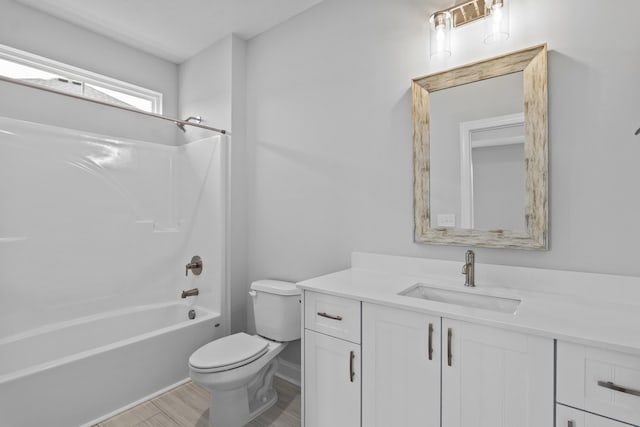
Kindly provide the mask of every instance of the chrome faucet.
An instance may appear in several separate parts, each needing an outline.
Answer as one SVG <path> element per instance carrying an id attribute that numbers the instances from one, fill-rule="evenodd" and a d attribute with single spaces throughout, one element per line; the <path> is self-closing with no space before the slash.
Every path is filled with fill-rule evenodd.
<path id="1" fill-rule="evenodd" d="M 468 287 L 475 287 L 475 253 L 471 250 L 467 250 L 465 254 L 465 263 L 462 268 L 462 272 L 465 276 L 465 281 L 464 285 Z"/>
<path id="2" fill-rule="evenodd" d="M 191 296 L 195 296 L 199 295 L 199 289 L 197 288 L 192 288 L 194 289 L 184 290 L 182 291 L 181 298 L 184 299 L 187 297 Z"/>

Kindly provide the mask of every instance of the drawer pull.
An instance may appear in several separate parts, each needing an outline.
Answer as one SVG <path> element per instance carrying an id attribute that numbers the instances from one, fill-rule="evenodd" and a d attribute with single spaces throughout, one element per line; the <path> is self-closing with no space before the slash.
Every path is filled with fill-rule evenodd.
<path id="1" fill-rule="evenodd" d="M 341 321 L 344 319 L 341 317 L 342 316 L 329 314 L 325 312 L 318 312 L 317 315 L 323 317 L 328 318 L 334 320 Z"/>
<path id="2" fill-rule="evenodd" d="M 447 334 L 448 338 L 447 353 L 447 360 L 448 366 L 452 367 L 452 328 L 448 328 L 448 332 Z"/>
<path id="3" fill-rule="evenodd" d="M 349 378 L 350 382 L 354 383 L 354 378 L 355 374 L 354 369 L 354 363 L 355 355 L 354 351 L 350 351 L 350 373 Z"/>
<path id="4" fill-rule="evenodd" d="M 624 387 L 617 385 L 612 382 L 598 381 L 598 385 L 605 388 L 615 391 L 636 396 L 640 396 L 640 390 L 637 390 Z"/>
<path id="5" fill-rule="evenodd" d="M 429 322 L 428 329 L 428 360 L 432 360 L 433 356 L 433 330 L 434 332 L 433 324 Z"/>

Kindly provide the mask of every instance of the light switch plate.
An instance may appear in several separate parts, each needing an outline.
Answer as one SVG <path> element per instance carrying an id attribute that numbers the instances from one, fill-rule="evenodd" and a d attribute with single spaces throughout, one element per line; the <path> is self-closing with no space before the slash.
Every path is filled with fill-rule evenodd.
<path id="1" fill-rule="evenodd" d="M 455 227 L 456 223 L 455 214 L 438 214 L 437 217 L 437 226 L 442 227 Z"/>

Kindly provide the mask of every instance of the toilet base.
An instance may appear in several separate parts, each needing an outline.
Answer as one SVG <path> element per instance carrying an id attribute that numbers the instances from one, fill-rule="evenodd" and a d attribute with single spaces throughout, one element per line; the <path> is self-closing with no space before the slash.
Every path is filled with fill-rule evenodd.
<path id="1" fill-rule="evenodd" d="M 266 401 L 262 406 L 257 409 L 252 413 L 251 414 L 249 418 L 249 421 L 254 419 L 256 418 L 269 409 L 277 402 L 278 398 L 277 394 L 274 389 L 271 398 Z"/>
<path id="2" fill-rule="evenodd" d="M 237 389 L 224 391 L 212 390 L 212 396 L 210 408 L 209 421 L 210 427 L 241 427 L 271 408 L 277 401 L 277 392 L 272 388 L 273 377 L 277 369 L 278 363 L 277 359 L 274 359 L 265 367 L 249 385 Z"/>

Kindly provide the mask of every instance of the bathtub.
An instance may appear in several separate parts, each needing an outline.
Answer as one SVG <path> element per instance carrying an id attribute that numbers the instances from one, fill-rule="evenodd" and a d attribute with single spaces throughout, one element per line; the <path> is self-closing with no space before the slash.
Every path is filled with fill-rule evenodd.
<path id="1" fill-rule="evenodd" d="M 198 347 L 223 335 L 220 314 L 181 302 L 133 307 L 64 322 L 21 333 L 0 340 L 0 427 L 32 427 L 36 426 L 59 427 L 89 426 L 183 382 L 188 378 L 188 357 Z M 196 317 L 192 321 L 188 317 L 189 309 L 195 309 Z"/>

